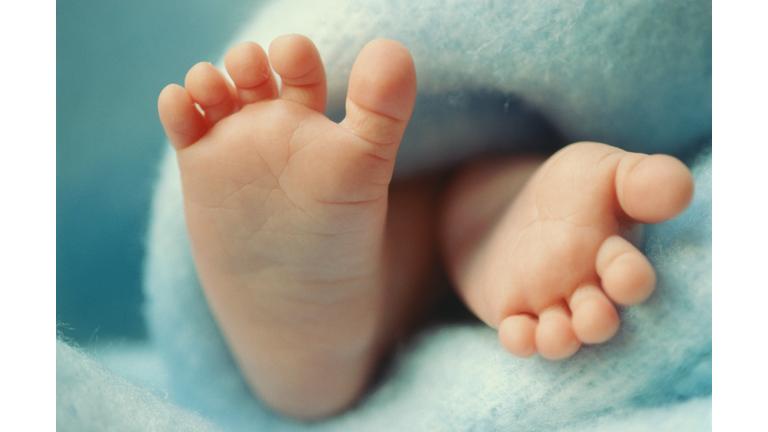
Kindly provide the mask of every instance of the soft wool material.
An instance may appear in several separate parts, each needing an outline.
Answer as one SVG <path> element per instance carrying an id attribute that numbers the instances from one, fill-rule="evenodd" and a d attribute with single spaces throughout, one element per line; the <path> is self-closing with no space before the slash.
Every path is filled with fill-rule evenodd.
<path id="1" fill-rule="evenodd" d="M 57 431 L 67 432 L 150 431 L 179 431 L 212 432 L 218 430 L 214 425 L 195 414 L 158 397 L 157 393 L 138 386 L 104 368 L 100 363 L 60 340 L 57 340 L 56 360 L 57 368 L 56 394 L 57 404 L 56 411 Z"/>
<path id="2" fill-rule="evenodd" d="M 337 0 L 318 2 L 307 0 L 281 0 L 267 3 L 233 41 L 232 45 L 251 39 L 265 46 L 281 34 L 296 33 L 307 35 L 315 42 L 325 62 L 329 84 L 329 115 L 342 119 L 347 78 L 357 54 L 368 41 L 385 36 L 403 43 L 413 53 L 418 77 L 419 98 L 399 154 L 398 175 L 460 160 L 482 151 L 530 148 L 588 140 L 608 143 L 632 151 L 678 154 L 689 149 L 692 142 L 707 138 L 711 129 L 711 1 L 628 0 L 564 1 L 542 0 L 418 0 Z"/>
<path id="3" fill-rule="evenodd" d="M 173 399 L 202 413 L 229 430 L 249 430 L 257 425 L 269 430 L 502 430 L 557 430 L 563 428 L 612 431 L 624 418 L 628 424 L 661 425 L 691 426 L 690 430 L 700 430 L 710 422 L 710 404 L 703 400 L 677 405 L 691 399 L 711 396 L 711 152 L 704 150 L 693 167 L 697 193 L 690 208 L 675 220 L 646 229 L 645 251 L 658 271 L 657 291 L 645 304 L 621 310 L 622 329 L 608 344 L 584 348 L 572 358 L 561 362 L 513 358 L 500 347 L 495 331 L 482 325 L 457 324 L 426 330 L 409 346 L 403 348 L 386 378 L 357 409 L 325 424 L 302 427 L 272 415 L 252 397 L 234 365 L 207 308 L 194 273 L 183 228 L 179 222 L 156 225 L 151 236 L 163 245 L 149 265 L 150 312 L 158 348 L 169 361 Z M 178 190 L 169 186 L 158 190 L 157 198 L 169 216 L 182 210 Z M 172 159 L 165 168 L 175 170 Z"/>
<path id="4" fill-rule="evenodd" d="M 697 190 L 691 207 L 679 219 L 648 228 L 645 250 L 660 275 L 657 291 L 645 304 L 621 310 L 622 330 L 606 345 L 584 348 L 572 358 L 561 362 L 513 358 L 500 348 L 494 331 L 479 324 L 457 324 L 427 329 L 399 352 L 388 373 L 359 406 L 336 419 L 312 425 L 297 424 L 269 413 L 248 391 L 221 342 L 196 285 L 179 283 L 190 274 L 192 264 L 182 265 L 167 248 L 171 264 L 178 272 L 160 282 L 177 281 L 174 292 L 155 287 L 168 295 L 154 297 L 153 308 L 158 315 L 154 324 L 162 323 L 151 352 L 167 361 L 163 374 L 129 348 L 111 350 L 111 360 L 102 354 L 102 361 L 125 376 L 142 377 L 143 389 L 108 371 L 103 366 L 60 341 L 57 345 L 57 413 L 58 431 L 120 430 L 239 431 L 478 430 L 638 431 L 698 431 L 711 429 L 711 154 L 705 149 L 693 167 Z"/>
<path id="5" fill-rule="evenodd" d="M 585 348 L 567 361 L 551 362 L 540 359 L 514 359 L 501 348 L 493 330 L 478 324 L 455 324 L 427 329 L 400 349 L 388 371 L 358 406 L 340 417 L 312 425 L 298 424 L 273 415 L 252 396 L 235 366 L 208 309 L 196 277 L 184 224 L 178 170 L 172 150 L 162 164 L 148 239 L 145 292 L 154 353 L 166 360 L 168 402 L 146 393 L 60 343 L 57 364 L 58 408 L 65 430 L 93 430 L 93 422 L 115 425 L 115 430 L 134 430 L 137 423 L 146 422 L 145 430 L 169 430 L 156 425 L 180 423 L 176 430 L 210 430 L 211 425 L 183 409 L 194 410 L 224 431 L 255 430 L 705 430 L 711 426 L 711 152 L 711 3 L 688 1 L 510 1 L 432 0 L 418 1 L 287 0 L 265 4 L 232 44 L 252 39 L 266 46 L 277 35 L 294 32 L 305 34 L 317 42 L 329 76 L 329 116 L 341 119 L 348 73 L 359 50 L 368 40 L 386 36 L 407 45 L 415 59 L 419 83 L 417 105 L 397 161 L 397 177 L 451 164 L 481 153 L 553 148 L 577 140 L 600 141 L 634 151 L 671 153 L 692 162 L 697 187 L 693 205 L 681 218 L 646 229 L 645 250 L 660 275 L 657 291 L 645 304 L 621 310 L 622 329 L 608 344 Z M 78 406 L 92 406 L 85 416 Z"/>

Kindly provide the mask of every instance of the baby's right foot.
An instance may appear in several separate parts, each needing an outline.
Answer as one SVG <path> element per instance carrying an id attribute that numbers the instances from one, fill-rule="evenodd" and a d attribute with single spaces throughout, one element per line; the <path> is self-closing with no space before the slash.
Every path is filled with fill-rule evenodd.
<path id="1" fill-rule="evenodd" d="M 481 319 L 498 330 L 501 344 L 514 355 L 525 357 L 538 353 L 548 359 L 560 359 L 573 355 L 582 343 L 600 343 L 612 338 L 620 322 L 614 305 L 633 305 L 645 300 L 654 288 L 655 274 L 648 260 L 624 237 L 635 224 L 662 222 L 676 216 L 686 208 L 692 197 L 693 185 L 691 174 L 682 163 L 668 156 L 630 153 L 603 144 L 581 143 L 566 147 L 541 165 L 536 160 L 485 161 L 467 169 L 455 184 L 449 197 L 443 229 L 448 266 L 466 303 Z"/>
<path id="2" fill-rule="evenodd" d="M 326 96 L 325 72 L 315 46 L 305 37 L 290 34 L 273 41 L 268 55 L 255 43 L 240 44 L 228 53 L 225 63 L 234 86 L 213 66 L 202 62 L 189 71 L 184 88 L 171 84 L 159 97 L 159 113 L 167 135 L 176 150 L 182 178 L 186 219 L 197 271 L 212 310 L 247 380 L 269 405 L 285 414 L 306 418 L 324 417 L 348 406 L 360 395 L 388 341 L 384 305 L 383 249 L 388 190 L 398 147 L 414 105 L 416 88 L 415 69 L 410 54 L 402 45 L 382 39 L 369 43 L 360 54 L 350 75 L 346 120 L 337 125 L 323 115 Z M 283 81 L 280 90 L 270 68 L 270 62 Z"/>

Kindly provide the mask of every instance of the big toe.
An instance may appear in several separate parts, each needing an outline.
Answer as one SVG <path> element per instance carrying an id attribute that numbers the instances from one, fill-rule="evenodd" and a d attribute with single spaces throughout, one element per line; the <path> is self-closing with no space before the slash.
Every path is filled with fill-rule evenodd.
<path id="1" fill-rule="evenodd" d="M 616 187 L 619 203 L 628 216 L 642 223 L 655 223 L 662 222 L 678 215 L 690 204 L 693 194 L 694 183 L 691 173 L 683 163 L 673 157 L 659 154 L 651 156 L 636 154 L 626 156 L 619 165 L 616 178 Z"/>
<path id="2" fill-rule="evenodd" d="M 412 112 L 416 97 L 416 74 L 413 60 L 408 50 L 402 45 L 394 41 L 383 39 L 379 39 L 371 42 L 361 51 L 353 67 L 350 77 L 346 108 L 348 113 L 342 124 L 364 139 L 380 146 L 384 151 L 380 156 L 387 158 L 393 156 L 400 141 Z"/>

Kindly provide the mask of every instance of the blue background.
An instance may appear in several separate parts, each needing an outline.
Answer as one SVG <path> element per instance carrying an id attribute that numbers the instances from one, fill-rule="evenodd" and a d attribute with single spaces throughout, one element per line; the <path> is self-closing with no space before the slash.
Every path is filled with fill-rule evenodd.
<path id="1" fill-rule="evenodd" d="M 165 85 L 172 82 L 182 84 L 187 70 L 198 61 L 217 62 L 227 42 L 256 9 L 258 0 L 236 0 L 225 2 L 210 0 L 136 0 L 129 2 L 95 0 L 59 1 L 57 5 L 57 68 L 56 72 L 57 160 L 57 233 L 56 237 L 57 281 L 56 313 L 60 332 L 82 344 L 116 338 L 141 338 L 146 335 L 141 313 L 141 267 L 147 218 L 157 166 L 165 144 L 165 137 L 157 116 L 157 96 Z"/>

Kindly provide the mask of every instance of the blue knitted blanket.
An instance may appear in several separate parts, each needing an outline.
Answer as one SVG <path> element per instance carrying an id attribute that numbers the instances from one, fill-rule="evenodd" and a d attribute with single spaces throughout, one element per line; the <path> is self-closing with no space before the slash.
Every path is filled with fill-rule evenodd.
<path id="1" fill-rule="evenodd" d="M 692 205 L 680 218 L 645 229 L 644 249 L 658 273 L 658 289 L 645 304 L 620 309 L 622 326 L 617 336 L 605 345 L 585 347 L 565 362 L 513 358 L 500 347 L 495 331 L 476 322 L 450 322 L 427 327 L 398 349 L 390 365 L 359 405 L 339 417 L 313 424 L 295 423 L 272 414 L 246 389 L 208 309 L 195 274 L 184 225 L 178 171 L 172 150 L 161 164 L 148 239 L 145 277 L 146 313 L 152 339 L 140 352 L 159 363 L 136 361 L 136 349 L 89 356 L 59 341 L 57 347 L 57 431 L 119 430 L 264 431 L 420 430 L 653 431 L 707 430 L 711 427 L 712 339 L 711 264 L 712 213 L 711 170 L 711 2 L 703 1 L 621 0 L 617 1 L 441 0 L 336 0 L 330 1 L 288 0 L 264 3 L 231 45 L 250 39 L 265 45 L 280 34 L 303 33 L 315 41 L 325 62 L 329 80 L 329 117 L 341 119 L 347 78 L 356 55 L 365 43 L 380 36 L 397 40 L 412 50 L 418 74 L 419 90 L 415 111 L 399 153 L 396 174 L 399 178 L 430 169 L 444 167 L 483 153 L 554 149 L 566 143 L 583 140 L 600 141 L 632 151 L 675 154 L 691 166 L 697 186 Z"/>

